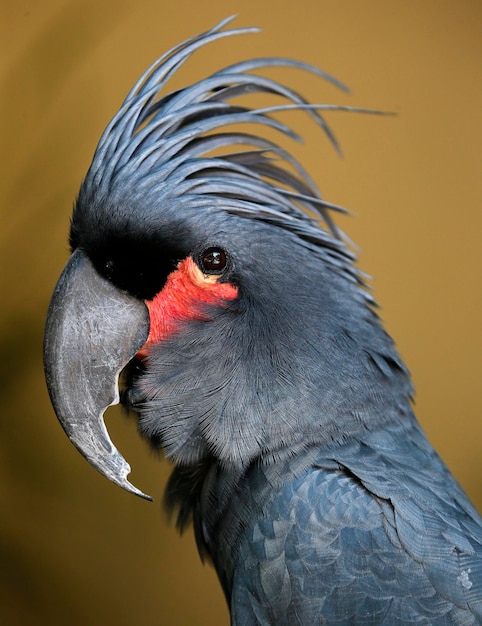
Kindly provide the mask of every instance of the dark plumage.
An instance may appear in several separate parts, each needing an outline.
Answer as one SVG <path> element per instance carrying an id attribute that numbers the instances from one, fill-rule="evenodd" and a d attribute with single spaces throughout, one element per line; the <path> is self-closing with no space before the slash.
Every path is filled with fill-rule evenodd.
<path id="1" fill-rule="evenodd" d="M 296 140 L 296 134 L 273 115 L 286 108 L 304 109 L 338 150 L 338 145 L 321 112 L 356 108 L 309 104 L 290 88 L 252 72 L 282 65 L 312 72 L 344 90 L 343 85 L 317 68 L 289 59 L 259 59 L 237 63 L 177 92 L 161 94 L 169 78 L 199 47 L 225 36 L 249 32 L 254 29 L 222 30 L 226 22 L 170 50 L 140 78 L 103 134 L 79 194 L 72 220 L 71 246 L 111 284 L 149 306 L 151 337 L 139 353 L 146 336 L 133 343 L 121 402 L 138 415 L 139 432 L 176 465 L 166 491 L 167 508 L 176 511 L 181 530 L 192 521 L 200 553 L 212 559 L 230 605 L 233 624 L 474 624 L 482 622 L 482 537 L 480 517 L 423 434 L 412 411 L 410 376 L 375 312 L 375 306 L 344 237 L 330 215 L 341 208 L 324 201 L 304 168 L 285 150 L 243 124 L 272 129 Z M 130 490 L 125 461 L 121 471 L 104 469 L 100 452 L 85 452 L 84 434 L 77 436 L 62 402 L 50 364 L 54 357 L 50 344 L 59 304 L 54 295 L 46 341 L 46 372 L 58 416 L 76 445 L 109 477 Z M 241 98 L 252 93 L 273 95 L 272 107 L 250 109 Z M 103 428 L 101 415 L 107 403 L 103 398 L 93 419 L 93 431 Z M 177 290 L 190 285 L 179 306 Z M 143 305 L 135 315 L 146 316 Z M 126 364 L 119 356 L 118 371 Z"/>

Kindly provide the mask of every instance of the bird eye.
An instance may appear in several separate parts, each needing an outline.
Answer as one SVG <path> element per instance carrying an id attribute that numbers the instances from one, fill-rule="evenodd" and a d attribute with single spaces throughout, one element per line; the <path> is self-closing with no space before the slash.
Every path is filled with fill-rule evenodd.
<path id="1" fill-rule="evenodd" d="M 202 272 L 206 274 L 222 274 L 228 265 L 228 257 L 225 251 L 218 247 L 210 247 L 206 249 L 199 255 L 198 264 Z"/>

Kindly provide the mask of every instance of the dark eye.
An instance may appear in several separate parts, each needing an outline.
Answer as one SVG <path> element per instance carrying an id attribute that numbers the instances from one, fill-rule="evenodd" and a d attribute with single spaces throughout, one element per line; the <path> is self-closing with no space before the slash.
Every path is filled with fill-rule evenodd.
<path id="1" fill-rule="evenodd" d="M 222 274 L 228 265 L 228 257 L 226 253 L 222 248 L 216 247 L 209 247 L 202 252 L 199 257 L 198 264 L 202 272 L 208 274 Z"/>

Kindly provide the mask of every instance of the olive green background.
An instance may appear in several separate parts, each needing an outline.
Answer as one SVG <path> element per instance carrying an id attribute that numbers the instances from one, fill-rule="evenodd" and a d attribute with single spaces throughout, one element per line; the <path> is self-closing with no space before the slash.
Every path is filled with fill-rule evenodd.
<path id="1" fill-rule="evenodd" d="M 133 467 L 132 482 L 155 497 L 154 505 L 129 495 L 102 478 L 82 459 L 63 434 L 50 407 L 43 379 L 41 355 L 43 325 L 49 297 L 68 255 L 67 234 L 72 203 L 101 132 L 140 73 L 166 49 L 232 13 L 240 13 L 235 25 L 260 25 L 264 33 L 223 40 L 195 56 L 172 83 L 173 88 L 245 56 L 287 55 L 318 64 L 351 86 L 351 97 L 312 77 L 285 70 L 277 74 L 313 100 L 373 107 L 399 113 L 385 118 L 338 113 L 328 115 L 346 155 L 340 160 L 314 125 L 298 113 L 291 120 L 307 138 L 304 147 L 293 147 L 329 200 L 349 207 L 356 217 L 342 218 L 342 225 L 361 248 L 361 267 L 375 278 L 373 284 L 386 324 L 411 370 L 417 388 L 416 411 L 429 437 L 479 508 L 482 504 L 480 360 L 480 114 L 481 4 L 479 0 L 386 0 L 214 1 L 4 0 L 0 1 L 0 125 L 1 129 L 0 326 L 1 351 L 0 480 L 0 623 L 7 625 L 135 625 L 228 624 L 228 614 L 212 568 L 200 564 L 190 533 L 181 539 L 167 522 L 159 504 L 169 467 L 153 456 L 136 436 L 135 425 L 115 409 L 108 412 L 108 425 L 113 439 Z"/>

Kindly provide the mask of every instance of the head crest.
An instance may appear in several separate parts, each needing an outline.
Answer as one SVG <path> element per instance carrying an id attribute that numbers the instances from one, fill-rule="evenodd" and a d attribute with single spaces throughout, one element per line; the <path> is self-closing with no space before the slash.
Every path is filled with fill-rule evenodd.
<path id="1" fill-rule="evenodd" d="M 241 124 L 257 125 L 261 131 L 270 128 L 295 140 L 300 140 L 297 134 L 273 115 L 283 110 L 296 109 L 305 111 L 321 129 L 339 153 L 340 149 L 333 133 L 320 112 L 326 110 L 343 110 L 379 113 L 371 110 L 335 105 L 309 103 L 297 92 L 274 80 L 254 73 L 261 68 L 288 67 L 309 71 L 345 91 L 349 90 L 334 77 L 309 64 L 286 58 L 257 58 L 230 65 L 180 90 L 163 94 L 168 81 L 196 50 L 223 37 L 256 32 L 256 28 L 223 29 L 233 18 L 228 18 L 210 30 L 189 39 L 171 49 L 153 64 L 139 79 L 102 135 L 84 184 L 106 197 L 127 184 L 138 193 L 178 203 L 180 211 L 186 201 L 193 207 L 205 207 L 267 222 L 293 232 L 307 245 L 319 251 L 358 280 L 360 275 L 352 266 L 353 255 L 343 240 L 343 234 L 332 221 L 330 210 L 343 211 L 340 207 L 324 201 L 316 186 L 301 164 L 283 148 L 266 137 L 238 129 Z M 242 96 L 254 93 L 268 94 L 284 99 L 284 103 L 262 108 L 251 108 L 239 102 Z"/>

